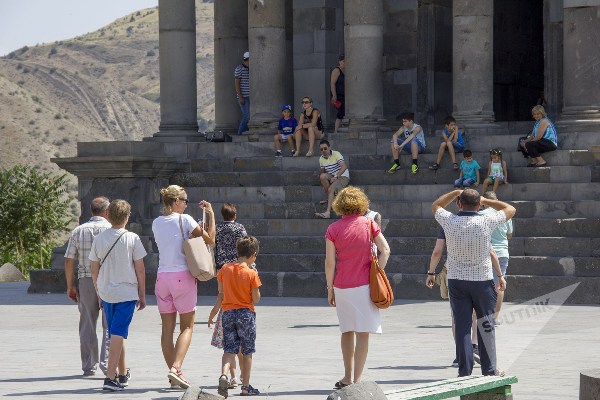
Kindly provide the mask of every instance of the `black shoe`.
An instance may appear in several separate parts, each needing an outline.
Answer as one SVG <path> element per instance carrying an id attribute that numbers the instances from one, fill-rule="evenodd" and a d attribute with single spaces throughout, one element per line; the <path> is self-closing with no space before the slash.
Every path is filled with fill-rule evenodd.
<path id="1" fill-rule="evenodd" d="M 117 378 L 113 379 L 109 379 L 108 377 L 104 379 L 103 390 L 118 391 L 122 391 L 124 390 L 124 386 L 123 386 L 119 383 Z"/>
<path id="2" fill-rule="evenodd" d="M 458 365 L 458 360 L 459 359 L 455 358 L 452 363 L 452 367 L 458 368 L 459 364 Z"/>
<path id="3" fill-rule="evenodd" d="M 121 386 L 126 387 L 128 386 L 128 383 L 131 378 L 130 370 L 128 367 L 125 375 L 118 375 L 117 379 Z"/>

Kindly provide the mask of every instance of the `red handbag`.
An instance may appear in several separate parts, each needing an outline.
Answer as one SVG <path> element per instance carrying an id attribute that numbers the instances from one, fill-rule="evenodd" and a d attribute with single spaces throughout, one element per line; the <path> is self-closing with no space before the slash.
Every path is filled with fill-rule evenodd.
<path id="1" fill-rule="evenodd" d="M 394 295 L 390 284 L 384 270 L 379 267 L 378 258 L 373 246 L 372 226 L 372 222 L 370 219 L 369 230 L 369 235 L 371 246 L 371 252 L 372 258 L 370 272 L 370 283 L 369 281 L 371 299 L 377 308 L 385 309 L 392 305 L 394 299 Z"/>

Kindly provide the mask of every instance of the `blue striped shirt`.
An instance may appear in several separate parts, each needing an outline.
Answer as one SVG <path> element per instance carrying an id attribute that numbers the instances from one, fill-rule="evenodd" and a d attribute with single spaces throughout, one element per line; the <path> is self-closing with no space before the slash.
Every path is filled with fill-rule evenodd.
<path id="1" fill-rule="evenodd" d="M 542 139 L 546 139 L 551 141 L 552 142 L 557 146 L 557 131 L 555 126 L 551 120 L 547 117 L 544 117 L 539 120 L 535 122 L 532 132 L 532 137 L 536 137 L 538 128 L 542 120 L 546 119 L 549 123 L 549 124 L 545 131 L 543 136 Z"/>
<path id="2" fill-rule="evenodd" d="M 250 97 L 249 73 L 249 68 L 243 64 L 239 64 L 235 69 L 234 74 L 235 78 L 240 79 L 240 86 L 242 97 Z"/>

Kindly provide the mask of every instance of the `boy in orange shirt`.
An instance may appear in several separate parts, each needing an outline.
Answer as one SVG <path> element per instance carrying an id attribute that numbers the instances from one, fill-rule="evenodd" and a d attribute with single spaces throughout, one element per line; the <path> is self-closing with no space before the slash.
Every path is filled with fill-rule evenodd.
<path id="1" fill-rule="evenodd" d="M 238 258 L 237 262 L 225 264 L 217 274 L 219 296 L 222 297 L 221 310 L 222 308 L 223 344 L 224 355 L 222 361 L 222 374 L 219 379 L 218 393 L 227 399 L 228 394 L 228 376 L 230 364 L 235 361 L 235 356 L 241 348 L 242 358 L 240 362 L 242 381 L 241 396 L 253 396 L 261 393 L 249 384 L 252 365 L 252 355 L 255 351 L 256 329 L 256 316 L 254 307 L 261 299 L 259 288 L 262 285 L 257 272 L 250 267 L 255 262 L 259 249 L 259 242 L 254 236 L 245 236 L 237 241 L 237 248 Z"/>

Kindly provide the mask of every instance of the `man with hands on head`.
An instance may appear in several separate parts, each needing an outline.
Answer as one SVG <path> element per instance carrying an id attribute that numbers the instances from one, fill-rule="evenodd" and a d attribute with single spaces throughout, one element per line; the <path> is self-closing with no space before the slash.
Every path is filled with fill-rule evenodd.
<path id="1" fill-rule="evenodd" d="M 493 277 L 490 254 L 491 248 L 491 234 L 495 228 L 514 216 L 516 211 L 514 207 L 501 201 L 482 198 L 475 189 L 453 190 L 441 196 L 432 205 L 432 212 L 446 234 L 449 297 L 456 325 L 456 346 L 459 368 L 459 376 L 467 376 L 472 374 L 474 362 L 470 335 L 473 309 L 479 322 L 478 338 L 482 375 L 503 375 L 505 371 L 497 370 L 494 325 L 494 309 L 497 298 Z M 445 209 L 455 198 L 460 211 L 455 215 Z M 496 270 L 499 277 L 498 290 L 504 290 L 507 284 L 500 270 Z M 493 208 L 497 212 L 484 215 L 478 213 L 481 205 Z"/>

